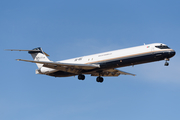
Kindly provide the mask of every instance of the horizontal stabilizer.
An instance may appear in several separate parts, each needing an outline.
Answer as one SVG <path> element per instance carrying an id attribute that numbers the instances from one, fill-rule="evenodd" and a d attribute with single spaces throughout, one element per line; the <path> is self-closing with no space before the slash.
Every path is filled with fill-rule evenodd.
<path id="1" fill-rule="evenodd" d="M 5 49 L 5 51 L 22 51 L 35 52 L 41 52 L 45 54 L 45 55 L 49 57 L 50 56 L 46 53 L 40 50 L 27 50 L 15 49 Z"/>
<path id="2" fill-rule="evenodd" d="M 4 49 L 7 51 L 29 51 L 36 52 L 40 52 L 40 50 L 27 50 L 15 49 Z"/>

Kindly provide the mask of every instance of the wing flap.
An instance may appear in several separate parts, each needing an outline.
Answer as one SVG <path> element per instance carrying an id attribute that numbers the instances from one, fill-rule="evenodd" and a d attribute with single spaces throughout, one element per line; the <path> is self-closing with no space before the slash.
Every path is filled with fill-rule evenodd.
<path id="1" fill-rule="evenodd" d="M 119 76 L 121 74 L 126 75 L 130 75 L 135 76 L 135 74 L 133 74 L 122 71 L 115 69 L 107 69 L 109 70 L 104 70 L 100 72 L 100 75 L 103 76 Z M 92 75 L 90 76 L 99 76 L 99 72 L 94 72 L 90 74 Z"/>

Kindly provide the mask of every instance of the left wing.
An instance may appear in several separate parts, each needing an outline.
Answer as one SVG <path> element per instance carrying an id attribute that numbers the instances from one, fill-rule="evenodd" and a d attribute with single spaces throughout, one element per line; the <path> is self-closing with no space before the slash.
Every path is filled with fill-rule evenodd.
<path id="1" fill-rule="evenodd" d="M 116 69 L 112 69 L 102 70 L 100 73 L 96 70 L 92 70 L 92 69 L 100 68 L 100 65 L 98 64 L 82 64 L 66 63 L 57 62 L 49 61 L 35 61 L 29 60 L 17 59 L 17 61 L 22 61 L 36 63 L 43 64 L 43 67 L 46 67 L 54 69 L 63 71 L 72 73 L 77 74 L 79 74 L 81 70 L 91 70 L 93 71 L 85 73 L 86 74 L 91 74 L 91 76 L 119 76 L 121 74 L 126 75 L 130 75 L 135 76 L 135 74 L 133 74 L 122 71 Z"/>
<path id="2" fill-rule="evenodd" d="M 104 70 L 99 73 L 100 72 L 95 72 L 91 73 L 91 76 L 99 76 L 100 73 L 100 76 L 119 76 L 121 74 L 126 75 L 130 75 L 135 76 L 135 74 L 133 74 L 122 71 L 115 69 L 107 69 L 109 70 Z"/>
<path id="3" fill-rule="evenodd" d="M 35 61 L 29 60 L 17 59 L 17 61 L 22 61 L 36 63 L 43 64 L 44 67 L 47 67 L 51 68 L 56 69 L 56 67 L 70 67 L 78 69 L 88 69 L 86 70 L 96 68 L 100 68 L 100 65 L 98 64 L 81 64 L 67 63 L 56 62 L 50 61 Z"/>

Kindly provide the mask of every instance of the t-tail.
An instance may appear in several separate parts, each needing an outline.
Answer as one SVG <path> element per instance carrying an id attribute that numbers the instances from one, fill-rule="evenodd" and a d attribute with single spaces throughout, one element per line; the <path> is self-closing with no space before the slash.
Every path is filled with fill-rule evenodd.
<path id="1" fill-rule="evenodd" d="M 50 56 L 44 52 L 43 51 L 41 47 L 37 47 L 39 48 L 35 48 L 31 51 L 28 51 L 29 55 L 30 53 L 32 57 L 33 57 L 34 61 L 50 61 L 47 56 Z M 44 65 L 42 64 L 37 63 L 35 64 L 39 67 L 37 68 L 40 68 Z"/>
<path id="2" fill-rule="evenodd" d="M 12 49 L 6 49 L 9 51 L 28 51 L 29 55 L 30 53 L 32 57 L 33 57 L 34 61 L 47 61 L 45 62 L 50 61 L 48 58 L 49 55 L 43 51 L 41 47 L 36 47 L 38 48 L 34 48 L 33 50 L 26 50 Z M 44 64 L 36 63 L 38 68 L 41 68 L 43 65 Z"/>

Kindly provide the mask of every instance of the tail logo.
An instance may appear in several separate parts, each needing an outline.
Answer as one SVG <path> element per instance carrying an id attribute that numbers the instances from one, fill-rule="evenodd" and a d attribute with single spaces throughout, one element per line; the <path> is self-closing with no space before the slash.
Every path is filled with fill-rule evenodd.
<path id="1" fill-rule="evenodd" d="M 45 57 L 36 57 L 36 60 L 40 61 L 38 60 L 42 59 L 45 59 Z"/>

